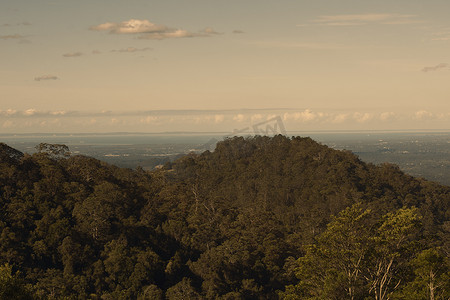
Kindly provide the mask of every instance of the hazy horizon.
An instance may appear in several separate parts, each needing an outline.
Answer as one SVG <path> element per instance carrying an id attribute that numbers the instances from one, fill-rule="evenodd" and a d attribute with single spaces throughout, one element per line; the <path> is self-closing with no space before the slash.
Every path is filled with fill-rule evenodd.
<path id="1" fill-rule="evenodd" d="M 202 131 L 225 132 L 241 128 L 279 116 L 287 131 L 346 130 L 450 130 L 450 58 L 450 20 L 448 16 L 450 2 L 443 0 L 417 1 L 405 0 L 368 2 L 356 0 L 280 1 L 259 0 L 239 1 L 151 1 L 137 0 L 59 1 L 3 0 L 0 5 L 0 54 L 3 58 L 0 73 L 0 133 L 62 132 L 145 132 Z"/>

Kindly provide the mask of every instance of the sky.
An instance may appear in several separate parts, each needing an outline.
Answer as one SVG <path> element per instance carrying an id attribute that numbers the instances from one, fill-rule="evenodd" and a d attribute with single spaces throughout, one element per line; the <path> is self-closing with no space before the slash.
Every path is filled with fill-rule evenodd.
<path id="1" fill-rule="evenodd" d="M 287 131 L 348 130 L 450 130 L 450 1 L 446 0 L 238 0 L 77 0 L 0 0 L 0 133 L 131 132 L 199 131 L 206 132 L 232 131 L 279 116 Z"/>

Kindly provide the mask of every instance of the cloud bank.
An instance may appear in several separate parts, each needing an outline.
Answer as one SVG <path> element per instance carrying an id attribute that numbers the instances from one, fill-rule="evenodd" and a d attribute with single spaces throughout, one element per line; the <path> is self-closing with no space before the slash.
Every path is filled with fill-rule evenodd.
<path id="1" fill-rule="evenodd" d="M 215 132 L 249 134 L 253 134 L 252 128 L 258 124 L 262 124 L 277 117 L 284 123 L 283 127 L 288 131 L 347 130 L 391 130 L 414 129 L 418 126 L 423 129 L 438 129 L 447 128 L 450 123 L 450 112 L 431 111 L 423 109 L 405 112 L 377 111 L 330 110 L 294 109 L 258 109 L 214 110 L 160 110 L 138 111 L 88 111 L 54 110 L 42 110 L 32 108 L 24 110 L 18 110 L 12 109 L 0 110 L 0 117 L 3 121 L 3 127 L 9 132 L 33 132 L 38 129 L 62 132 L 166 132 Z"/>
<path id="2" fill-rule="evenodd" d="M 147 20 L 131 19 L 130 20 L 117 23 L 109 22 L 89 27 L 92 31 L 105 31 L 111 34 L 127 34 L 136 35 L 140 39 L 152 39 L 159 40 L 171 38 L 201 37 L 206 37 L 219 33 L 208 27 L 202 31 L 196 32 L 190 32 L 186 30 L 173 28 L 163 25 L 155 24 Z"/>
<path id="3" fill-rule="evenodd" d="M 427 110 L 412 111 L 408 113 L 404 113 L 388 111 L 384 112 L 344 111 L 316 111 L 309 109 L 300 110 L 290 109 L 247 109 L 225 110 L 159 110 L 137 111 L 96 111 L 46 110 L 39 110 L 32 108 L 25 110 L 16 110 L 12 109 L 0 110 L 0 116 L 7 117 L 72 117 L 77 118 L 82 117 L 134 118 L 138 118 L 155 121 L 159 119 L 169 119 L 174 117 L 186 120 L 194 120 L 197 122 L 200 120 L 216 123 L 221 123 L 226 121 L 243 122 L 257 122 L 280 115 L 284 121 L 299 123 L 323 123 L 334 124 L 346 122 L 358 123 L 383 122 L 392 121 L 400 118 L 414 120 L 439 120 L 450 118 L 450 113 L 436 112 L 431 112 Z"/>
<path id="4" fill-rule="evenodd" d="M 76 112 L 72 111 L 59 110 L 49 111 L 45 111 L 37 110 L 33 108 L 31 108 L 26 110 L 20 111 L 11 109 L 5 110 L 4 111 L 0 110 L 0 116 L 7 117 L 44 117 L 48 118 L 51 117 L 72 116 L 77 116 Z"/>

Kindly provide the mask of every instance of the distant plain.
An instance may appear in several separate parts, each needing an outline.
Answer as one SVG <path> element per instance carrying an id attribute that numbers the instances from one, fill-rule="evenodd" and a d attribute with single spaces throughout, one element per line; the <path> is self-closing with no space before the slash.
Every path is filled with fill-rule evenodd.
<path id="1" fill-rule="evenodd" d="M 225 139 L 228 133 L 146 133 L 72 134 L 6 134 L 0 135 L 0 141 L 23 152 L 31 154 L 36 151 L 34 147 L 40 143 L 64 144 L 68 146 L 73 154 L 79 154 L 93 157 L 121 167 L 133 168 L 140 167 L 149 170 L 190 152 L 200 153 L 207 150 L 213 151 L 216 142 Z M 335 132 L 288 132 L 287 136 L 308 136 L 321 143 L 335 149 L 351 151 L 360 157 L 363 161 L 378 164 L 387 162 L 397 164 L 407 174 L 448 185 L 450 185 L 450 132 L 385 132 L 367 131 L 361 132 L 341 131 Z"/>

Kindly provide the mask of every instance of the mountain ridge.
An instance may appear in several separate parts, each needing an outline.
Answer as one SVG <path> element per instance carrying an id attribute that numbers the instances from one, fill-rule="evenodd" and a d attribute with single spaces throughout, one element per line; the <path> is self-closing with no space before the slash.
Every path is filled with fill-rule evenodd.
<path id="1" fill-rule="evenodd" d="M 405 294 L 414 278 L 413 260 L 426 249 L 439 249 L 441 255 L 448 255 L 448 238 L 450 187 L 405 175 L 397 166 L 391 164 L 375 165 L 365 163 L 349 151 L 334 150 L 307 138 L 278 136 L 235 137 L 219 142 L 214 151 L 187 155 L 152 172 L 119 168 L 86 156 L 55 157 L 45 152 L 9 159 L 3 153 L 17 153 L 3 145 L 0 151 L 0 191 L 1 195 L 0 226 L 0 265 L 8 263 L 22 273 L 28 293 L 34 297 L 46 298 L 53 293 L 57 297 L 107 298 L 174 299 L 180 298 L 271 299 L 289 296 L 290 287 L 303 282 L 296 274 L 303 257 L 310 256 L 309 247 L 316 244 L 338 216 L 355 205 L 371 212 L 367 222 L 375 227 L 386 216 L 406 210 L 420 219 L 420 226 L 407 237 L 417 249 L 394 263 L 400 274 L 391 274 L 405 281 L 400 290 Z M 369 289 L 361 282 L 361 294 L 370 295 Z"/>

